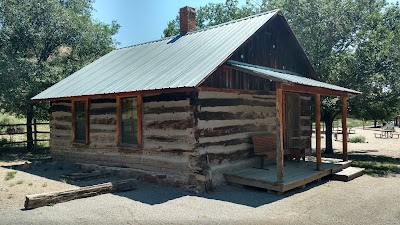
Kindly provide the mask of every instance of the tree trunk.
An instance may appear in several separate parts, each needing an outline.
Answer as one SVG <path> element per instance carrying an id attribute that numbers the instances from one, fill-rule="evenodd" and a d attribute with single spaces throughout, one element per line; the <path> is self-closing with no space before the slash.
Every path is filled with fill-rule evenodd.
<path id="1" fill-rule="evenodd" d="M 27 130 L 26 128 L 27 132 L 27 149 L 29 149 L 29 150 L 34 148 L 33 140 L 32 129 L 33 111 L 33 104 L 29 104 L 29 106 L 27 110 L 27 118 L 26 116 Z"/>
<path id="2" fill-rule="evenodd" d="M 374 120 L 374 128 L 378 127 L 377 126 L 377 120 Z"/>
<path id="3" fill-rule="evenodd" d="M 326 129 L 325 134 L 326 145 L 325 154 L 333 154 L 332 139 L 333 120 L 332 116 L 329 113 L 329 116 L 325 116 L 324 119 L 325 125 L 326 123 Z"/>

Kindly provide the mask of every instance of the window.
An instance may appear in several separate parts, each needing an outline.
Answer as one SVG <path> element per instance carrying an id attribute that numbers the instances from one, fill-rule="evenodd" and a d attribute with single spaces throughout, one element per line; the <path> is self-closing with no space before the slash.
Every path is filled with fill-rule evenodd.
<path id="1" fill-rule="evenodd" d="M 135 146 L 141 146 L 141 97 L 125 97 L 123 98 L 119 98 L 119 126 L 118 130 L 119 134 L 118 140 L 120 145 Z"/>
<path id="2" fill-rule="evenodd" d="M 84 100 L 80 101 L 72 101 L 72 111 L 73 115 L 72 118 L 73 138 L 73 142 L 76 143 L 83 143 L 88 144 L 89 142 L 88 137 L 89 139 L 89 135 L 88 120 L 89 119 L 88 112 L 88 100 Z"/>

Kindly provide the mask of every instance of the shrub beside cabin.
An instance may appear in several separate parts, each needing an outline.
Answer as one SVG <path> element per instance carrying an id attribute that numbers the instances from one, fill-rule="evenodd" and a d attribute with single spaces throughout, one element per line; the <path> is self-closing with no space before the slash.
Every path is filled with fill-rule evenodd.
<path id="1" fill-rule="evenodd" d="M 265 145 L 274 152 L 273 160 L 282 171 L 278 171 L 277 182 L 283 182 L 283 155 L 290 146 L 301 145 L 310 152 L 311 140 L 311 96 L 332 95 L 345 97 L 359 92 L 320 82 L 305 54 L 280 11 L 273 11 L 230 22 L 195 32 L 195 10 L 185 6 L 180 12 L 181 33 L 177 36 L 114 50 L 37 95 L 32 100 L 51 101 L 51 137 L 50 148 L 52 156 L 79 162 L 118 167 L 129 167 L 144 175 L 149 175 L 175 185 L 195 187 L 199 190 L 205 190 L 224 181 L 223 172 L 258 165 L 260 158 L 254 156 L 252 137 L 258 134 L 274 137 Z"/>

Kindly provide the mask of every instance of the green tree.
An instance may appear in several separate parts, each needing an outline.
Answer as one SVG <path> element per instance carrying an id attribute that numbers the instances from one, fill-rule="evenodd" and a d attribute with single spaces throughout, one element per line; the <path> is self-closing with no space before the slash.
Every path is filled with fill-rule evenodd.
<path id="1" fill-rule="evenodd" d="M 91 0 L 0 0 L 0 75 L 2 91 L 0 95 L 1 106 L 4 110 L 27 118 L 28 148 L 32 148 L 32 135 L 31 125 L 34 112 L 38 118 L 45 118 L 49 113 L 45 113 L 46 103 L 35 103 L 30 100 L 35 95 L 101 56 L 112 50 L 117 43 L 111 38 L 119 30 L 119 25 L 114 21 L 110 25 L 92 20 L 91 13 L 93 9 Z"/>

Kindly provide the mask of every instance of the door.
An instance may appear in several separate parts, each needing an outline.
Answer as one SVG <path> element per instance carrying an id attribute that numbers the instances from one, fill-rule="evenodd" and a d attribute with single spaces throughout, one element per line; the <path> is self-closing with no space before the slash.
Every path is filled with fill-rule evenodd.
<path id="1" fill-rule="evenodd" d="M 300 132 L 300 98 L 299 94 L 287 93 L 285 93 L 285 105 L 284 103 L 285 109 L 285 129 L 284 136 L 285 134 L 284 141 L 284 149 L 288 149 L 292 147 L 299 147 L 301 142 L 300 137 L 301 133 Z"/>

